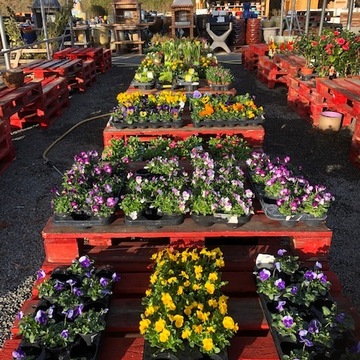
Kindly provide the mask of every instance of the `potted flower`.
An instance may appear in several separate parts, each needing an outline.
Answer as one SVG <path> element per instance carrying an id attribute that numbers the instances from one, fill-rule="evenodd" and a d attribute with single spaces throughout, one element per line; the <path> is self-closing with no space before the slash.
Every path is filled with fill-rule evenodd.
<path id="1" fill-rule="evenodd" d="M 178 355 L 182 353 L 189 355 L 195 352 L 198 359 L 203 354 L 221 354 L 229 344 L 229 339 L 238 331 L 238 326 L 227 313 L 227 297 L 221 293 L 221 287 L 226 284 L 221 279 L 220 269 L 225 265 L 220 249 L 209 250 L 205 249 L 186 249 L 182 251 L 167 248 L 156 254 L 151 258 L 155 261 L 155 269 L 150 278 L 150 284 L 142 303 L 145 307 L 139 324 L 140 332 L 144 337 L 146 344 L 144 358 L 149 360 L 151 356 L 158 354 L 168 356 L 172 353 Z M 203 326 L 205 321 L 208 326 Z"/>
<path id="2" fill-rule="evenodd" d="M 216 222 L 222 222 L 235 227 L 240 225 L 249 220 L 249 216 L 253 213 L 252 204 L 253 192 L 245 187 L 244 174 L 240 167 L 236 164 L 234 158 L 230 156 L 217 162 L 206 152 L 199 152 L 194 148 L 191 155 L 191 164 L 193 169 L 193 173 L 191 181 L 192 187 L 192 195 L 190 203 L 190 212 L 195 222 L 208 226 Z"/>
<path id="3" fill-rule="evenodd" d="M 255 105 L 254 98 L 249 94 L 235 96 L 226 94 L 203 94 L 196 90 L 189 98 L 189 105 L 191 108 L 191 118 L 194 126 L 220 125 L 227 125 L 229 126 L 257 124 L 262 123 L 263 119 L 263 108 Z"/>
<path id="4" fill-rule="evenodd" d="M 63 176 L 63 180 L 61 186 L 61 191 L 56 188 L 51 191 L 56 195 L 52 202 L 54 213 L 53 221 L 60 224 L 71 224 L 83 222 L 87 224 L 102 225 L 107 224 L 111 221 L 119 199 L 118 197 L 123 184 L 122 176 L 124 167 L 121 163 L 114 164 L 102 163 L 97 151 L 81 152 L 80 154 L 74 157 L 74 162 L 70 170 L 66 171 Z"/>
<path id="5" fill-rule="evenodd" d="M 211 88 L 215 90 L 228 90 L 234 78 L 232 74 L 230 69 L 224 68 L 223 66 L 219 65 L 218 66 L 214 66 L 206 68 L 206 79 Z"/>
<path id="6" fill-rule="evenodd" d="M 157 95 L 151 94 L 141 94 L 138 92 L 130 93 L 124 92 L 118 94 L 117 99 L 119 103 L 118 105 L 112 114 L 112 122 L 115 127 L 148 127 L 166 124 L 171 126 L 178 127 L 182 125 L 181 117 L 186 101 L 186 94 L 179 92 L 163 91 Z"/>
<path id="7" fill-rule="evenodd" d="M 153 88 L 155 84 L 155 75 L 154 73 L 151 69 L 139 67 L 136 71 L 134 76 L 134 80 L 132 81 L 132 85 L 136 88 L 142 89 L 143 90 L 147 90 Z"/>
<path id="8" fill-rule="evenodd" d="M 193 68 L 189 68 L 184 72 L 178 75 L 177 81 L 179 86 L 184 86 L 187 91 L 193 91 L 198 88 L 199 83 L 199 79 L 198 72 Z"/>
<path id="9" fill-rule="evenodd" d="M 161 157 L 156 157 L 146 163 L 144 170 L 148 170 L 148 175 L 138 175 L 130 173 L 127 192 L 124 196 L 120 205 L 126 217 L 125 221 L 130 224 L 138 224 L 144 222 L 148 224 L 156 224 L 151 220 L 159 220 L 159 224 L 168 225 L 181 223 L 184 219 L 184 215 L 188 210 L 188 204 L 191 192 L 189 186 L 188 174 L 180 167 L 178 157 L 173 157 L 169 159 Z"/>
<path id="10" fill-rule="evenodd" d="M 353 343 L 353 338 L 350 332 L 353 328 L 352 319 L 340 310 L 329 294 L 330 284 L 322 270 L 321 264 L 316 262 L 313 269 L 302 267 L 297 256 L 288 255 L 286 250 L 280 249 L 276 255 L 260 254 L 256 260 L 257 268 L 255 272 L 258 290 L 265 315 L 270 325 L 281 359 L 317 359 L 318 355 L 331 358 L 340 358 L 341 354 L 345 353 L 348 345 Z"/>

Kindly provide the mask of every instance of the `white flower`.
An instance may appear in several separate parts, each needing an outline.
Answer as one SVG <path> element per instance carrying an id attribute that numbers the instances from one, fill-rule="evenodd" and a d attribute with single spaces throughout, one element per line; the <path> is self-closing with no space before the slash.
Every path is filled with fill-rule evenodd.
<path id="1" fill-rule="evenodd" d="M 138 213 L 135 211 L 134 211 L 130 213 L 129 216 L 132 220 L 136 220 L 138 216 Z"/>

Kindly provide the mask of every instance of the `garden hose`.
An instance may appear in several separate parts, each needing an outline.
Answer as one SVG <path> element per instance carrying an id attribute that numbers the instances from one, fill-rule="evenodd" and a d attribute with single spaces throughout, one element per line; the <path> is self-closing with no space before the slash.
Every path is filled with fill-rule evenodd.
<path id="1" fill-rule="evenodd" d="M 44 164 L 49 166 L 56 170 L 62 177 L 64 175 L 63 174 L 55 165 L 50 162 L 47 156 L 51 149 L 62 140 L 70 133 L 74 130 L 79 126 L 91 121 L 100 119 L 105 117 L 109 117 L 112 113 L 107 113 L 105 114 L 99 115 L 89 118 L 85 119 L 78 123 L 73 126 L 51 144 L 47 147 L 42 156 L 44 160 Z"/>

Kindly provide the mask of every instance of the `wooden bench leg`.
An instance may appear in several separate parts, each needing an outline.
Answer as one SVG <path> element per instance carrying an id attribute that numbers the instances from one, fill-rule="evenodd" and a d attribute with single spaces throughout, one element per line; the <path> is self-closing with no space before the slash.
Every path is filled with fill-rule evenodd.
<path id="1" fill-rule="evenodd" d="M 71 263 L 72 260 L 80 256 L 79 242 L 77 238 L 48 238 L 44 240 L 44 248 L 46 256 L 47 261 L 51 262 L 66 263 Z"/>
<path id="2" fill-rule="evenodd" d="M 324 235 L 320 237 L 312 237 L 294 236 L 293 238 L 294 254 L 300 256 L 301 259 L 315 257 L 317 258 L 322 257 L 327 258 L 331 242 L 332 234 L 330 231 L 329 235 Z"/>

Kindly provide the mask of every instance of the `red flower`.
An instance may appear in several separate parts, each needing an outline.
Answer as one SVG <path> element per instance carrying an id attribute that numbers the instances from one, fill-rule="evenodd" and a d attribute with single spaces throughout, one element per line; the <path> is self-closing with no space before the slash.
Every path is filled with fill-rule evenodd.
<path id="1" fill-rule="evenodd" d="M 344 38 L 339 38 L 336 40 L 339 45 L 344 45 L 346 41 L 345 40 Z"/>
<path id="2" fill-rule="evenodd" d="M 321 38 L 322 42 L 323 41 L 327 39 L 327 36 L 326 35 L 322 35 Z"/>
<path id="3" fill-rule="evenodd" d="M 316 47 L 318 45 L 318 41 L 312 41 L 311 45 L 314 47 Z"/>
<path id="4" fill-rule="evenodd" d="M 339 31 L 335 30 L 334 33 L 335 36 L 337 36 L 341 33 Z"/>
<path id="5" fill-rule="evenodd" d="M 348 42 L 342 46 L 342 49 L 346 51 L 350 50 L 349 49 L 349 42 Z"/>

